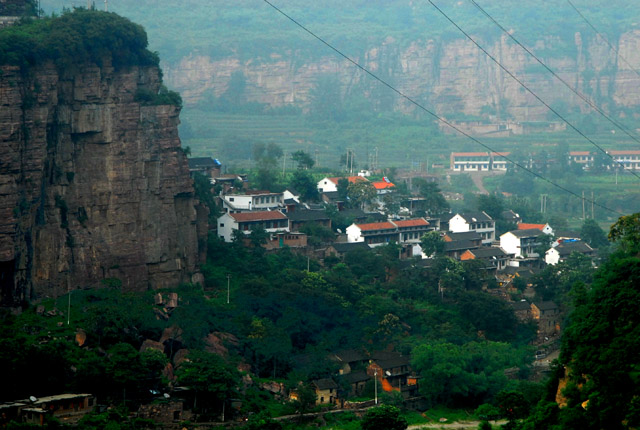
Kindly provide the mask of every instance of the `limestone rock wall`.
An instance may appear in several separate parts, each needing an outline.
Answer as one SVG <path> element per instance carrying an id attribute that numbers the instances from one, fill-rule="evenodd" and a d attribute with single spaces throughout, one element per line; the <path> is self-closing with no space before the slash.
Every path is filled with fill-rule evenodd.
<path id="1" fill-rule="evenodd" d="M 407 45 L 401 44 L 389 36 L 382 45 L 371 47 L 354 59 L 393 84 L 408 95 L 442 114 L 463 113 L 470 115 L 496 115 L 521 121 L 546 120 L 548 110 L 467 39 L 437 40 L 417 40 Z M 341 81 L 343 95 L 362 83 L 358 91 L 378 85 L 345 60 L 319 49 L 317 57 L 303 60 L 293 51 L 285 55 L 273 54 L 268 61 L 241 60 L 237 57 L 214 59 L 196 53 L 185 56 L 177 63 L 163 65 L 168 82 L 182 93 L 187 103 L 198 103 L 209 91 L 219 97 L 226 90 L 232 73 L 239 71 L 247 78 L 245 94 L 248 100 L 278 106 L 293 103 L 304 107 L 309 101 L 309 93 L 320 75 L 333 75 Z M 637 107 L 640 103 L 640 77 L 599 38 L 576 33 L 573 40 L 568 41 L 550 37 L 536 41 L 530 49 L 567 82 L 606 110 L 614 104 L 623 107 Z M 550 104 L 561 103 L 588 112 L 590 108 L 505 35 L 492 42 L 476 39 L 503 65 Z M 635 30 L 623 34 L 617 44 L 621 56 L 635 69 L 640 68 L 640 31 Z M 413 108 L 405 102 L 396 98 L 399 111 Z"/>
<path id="2" fill-rule="evenodd" d="M 156 67 L 139 68 L 117 71 L 108 66 L 85 65 L 61 75 L 52 65 L 40 67 L 25 74 L 15 67 L 0 67 L 0 296 L 3 304 L 62 294 L 68 290 L 100 283 L 103 279 L 116 278 L 122 281 L 123 291 L 154 289 L 190 280 L 198 261 L 197 210 L 186 158 L 181 149 L 178 135 L 179 109 L 170 105 L 144 106 L 134 100 L 138 89 L 157 91 L 160 84 L 159 71 Z"/>

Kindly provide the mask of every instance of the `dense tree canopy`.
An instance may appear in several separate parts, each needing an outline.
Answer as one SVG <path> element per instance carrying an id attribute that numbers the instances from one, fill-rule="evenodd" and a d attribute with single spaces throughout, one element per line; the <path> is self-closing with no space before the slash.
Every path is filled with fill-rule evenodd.
<path id="1" fill-rule="evenodd" d="M 71 12 L 67 12 L 58 17 L 23 21 L 0 32 L 0 65 L 5 64 L 17 65 L 24 68 L 49 61 L 54 61 L 58 67 L 65 68 L 84 62 L 92 62 L 101 66 L 106 59 L 117 68 L 133 65 L 158 65 L 159 61 L 158 56 L 147 49 L 148 42 L 146 33 L 141 26 L 113 13 L 82 9 L 76 9 Z"/>

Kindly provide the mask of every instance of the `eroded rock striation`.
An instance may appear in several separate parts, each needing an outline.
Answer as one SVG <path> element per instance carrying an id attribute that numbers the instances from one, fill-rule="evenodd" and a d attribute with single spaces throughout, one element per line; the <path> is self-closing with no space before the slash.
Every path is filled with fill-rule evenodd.
<path id="1" fill-rule="evenodd" d="M 43 297 L 60 295 L 71 289 L 98 284 L 103 280 L 117 278 L 125 291 L 156 289 L 190 280 L 196 269 L 198 253 L 197 206 L 185 156 L 181 149 L 178 135 L 179 107 L 168 105 L 144 105 L 136 101 L 139 93 L 157 94 L 160 83 L 159 68 L 134 66 L 117 71 L 107 63 L 101 67 L 85 63 L 61 74 L 54 65 L 37 66 L 25 73 L 13 66 L 0 67 L 0 277 L 2 303 L 8 305 Z"/>

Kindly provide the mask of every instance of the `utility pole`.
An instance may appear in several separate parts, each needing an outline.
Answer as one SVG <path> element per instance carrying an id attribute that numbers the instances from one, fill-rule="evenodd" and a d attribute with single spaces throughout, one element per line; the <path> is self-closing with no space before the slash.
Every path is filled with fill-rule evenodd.
<path id="1" fill-rule="evenodd" d="M 591 195 L 591 212 L 592 212 L 591 216 L 595 221 L 594 212 L 594 193 L 592 190 Z"/>
<path id="2" fill-rule="evenodd" d="M 378 404 L 377 387 L 377 369 L 378 368 L 374 369 L 374 388 L 375 402 L 376 406 Z"/>
<path id="3" fill-rule="evenodd" d="M 105 11 L 108 11 L 108 0 L 104 0 L 105 7 Z"/>
<path id="4" fill-rule="evenodd" d="M 584 221 L 585 217 L 585 202 L 584 189 L 582 192 L 582 218 Z"/>
<path id="5" fill-rule="evenodd" d="M 227 274 L 227 281 L 228 279 L 227 288 L 227 304 L 231 303 L 230 302 L 230 279 L 231 275 L 229 274 Z"/>
<path id="6" fill-rule="evenodd" d="M 283 177 L 284 177 L 286 169 L 286 162 L 287 152 L 285 151 L 283 155 L 283 174 L 282 172 Z"/>

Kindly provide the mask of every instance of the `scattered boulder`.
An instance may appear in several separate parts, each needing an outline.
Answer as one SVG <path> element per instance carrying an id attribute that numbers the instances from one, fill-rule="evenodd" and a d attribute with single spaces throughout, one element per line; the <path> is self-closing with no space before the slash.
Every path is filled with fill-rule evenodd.
<path id="1" fill-rule="evenodd" d="M 142 343 L 142 344 L 139 350 L 140 353 L 150 349 L 156 350 L 164 354 L 165 347 L 162 343 L 148 339 Z"/>
<path id="2" fill-rule="evenodd" d="M 81 347 L 85 344 L 87 337 L 87 336 L 86 332 L 82 329 L 77 329 L 76 333 L 75 338 L 76 343 Z"/>

